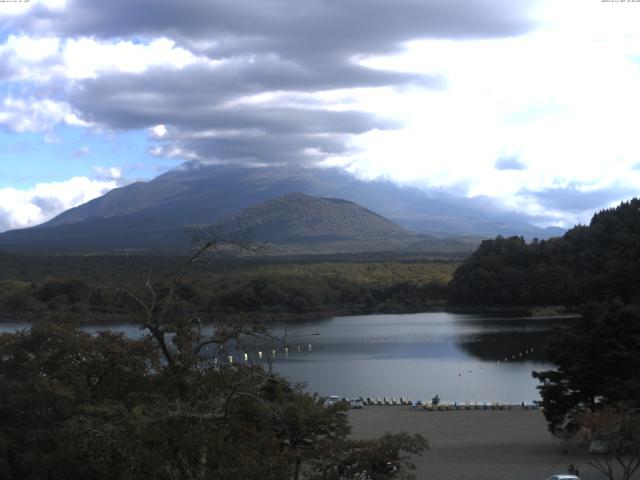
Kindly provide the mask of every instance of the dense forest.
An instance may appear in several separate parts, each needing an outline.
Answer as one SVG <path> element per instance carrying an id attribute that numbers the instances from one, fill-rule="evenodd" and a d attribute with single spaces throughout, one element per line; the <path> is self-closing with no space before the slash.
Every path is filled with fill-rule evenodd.
<path id="1" fill-rule="evenodd" d="M 580 425 L 580 416 L 588 412 L 598 411 L 608 407 L 640 409 L 640 311 L 640 304 L 624 304 L 616 299 L 610 302 L 590 303 L 581 307 L 581 317 L 572 328 L 562 328 L 557 326 L 547 346 L 547 352 L 556 369 L 532 374 L 541 382 L 540 389 L 544 411 L 551 431 L 556 434 L 575 433 Z M 637 448 L 640 455 L 640 429 L 636 434 Z"/>
<path id="2" fill-rule="evenodd" d="M 413 259 L 377 261 L 333 258 L 328 260 L 278 260 L 256 257 L 252 258 L 215 258 L 197 263 L 179 284 L 178 293 L 201 313 L 213 314 L 217 313 L 250 312 L 274 315 L 329 315 L 339 313 L 391 312 L 423 311 L 444 306 L 446 284 L 458 265 L 458 261 Z M 48 314 L 73 314 L 81 321 L 101 321 L 118 320 L 130 310 L 119 296 L 119 289 L 125 288 L 134 291 L 143 287 L 148 275 L 158 283 L 160 293 L 183 266 L 187 259 L 179 257 L 107 255 L 85 256 L 58 255 L 3 255 L 0 259 L 4 265 L 0 276 L 0 318 L 33 318 Z"/>
<path id="3" fill-rule="evenodd" d="M 635 198 L 612 209 L 604 210 L 594 215 L 588 226 L 579 225 L 568 231 L 564 236 L 547 240 L 534 240 L 528 243 L 521 237 L 499 238 L 484 241 L 475 253 L 463 262 L 449 283 L 447 292 L 448 302 L 453 305 L 486 306 L 579 305 L 591 300 L 603 300 L 616 297 L 627 303 L 639 294 L 640 288 L 640 200 Z"/>

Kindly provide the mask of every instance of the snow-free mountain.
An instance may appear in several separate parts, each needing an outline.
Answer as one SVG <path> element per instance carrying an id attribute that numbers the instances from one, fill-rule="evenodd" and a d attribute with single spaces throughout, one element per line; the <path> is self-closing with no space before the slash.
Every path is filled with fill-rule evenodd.
<path id="1" fill-rule="evenodd" d="M 138 182 L 111 191 L 103 196 L 64 212 L 48 222 L 36 227 L 0 234 L 0 248 L 49 250 L 146 249 L 172 250 L 187 247 L 189 240 L 188 230 L 196 225 L 212 225 L 227 216 L 289 194 L 298 193 L 319 198 L 352 202 L 403 229 L 441 237 L 515 235 L 544 238 L 562 233 L 560 229 L 542 229 L 524 221 L 513 214 L 487 213 L 474 205 L 472 200 L 430 195 L 416 188 L 399 186 L 386 180 L 364 181 L 338 169 L 313 169 L 284 167 L 252 168 L 212 165 L 189 162 L 148 182 Z M 259 210 L 250 213 L 257 219 Z"/>
<path id="2" fill-rule="evenodd" d="M 412 236 L 410 232 L 385 218 L 352 202 L 340 199 L 328 198 L 319 198 L 300 193 L 291 193 L 242 210 L 235 214 L 228 215 L 212 225 L 212 231 L 219 232 L 221 238 L 246 238 L 268 243 L 321 243 L 327 241 L 338 241 L 358 239 L 388 239 Z"/>

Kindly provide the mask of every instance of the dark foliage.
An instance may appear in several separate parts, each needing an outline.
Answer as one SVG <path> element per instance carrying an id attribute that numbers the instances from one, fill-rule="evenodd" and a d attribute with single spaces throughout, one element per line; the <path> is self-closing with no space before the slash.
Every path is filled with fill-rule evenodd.
<path id="1" fill-rule="evenodd" d="M 635 198 L 612 209 L 602 211 L 594 215 L 589 226 L 577 226 L 570 230 L 562 237 L 526 243 L 522 237 L 499 238 L 483 242 L 475 253 L 458 268 L 448 286 L 447 299 L 450 304 L 459 305 L 521 306 L 532 305 L 577 305 L 590 301 L 618 297 L 627 303 L 640 293 L 640 200 Z"/>
<path id="2" fill-rule="evenodd" d="M 445 285 L 434 281 L 423 284 L 416 284 L 408 281 L 381 286 L 357 283 L 349 279 L 325 277 L 281 276 L 279 277 L 258 277 L 245 282 L 240 282 L 218 295 L 211 298 L 211 308 L 228 312 L 239 311 L 259 311 L 275 313 L 304 313 L 337 310 L 343 310 L 369 312 L 374 311 L 423 311 L 443 303 Z"/>
<path id="3" fill-rule="evenodd" d="M 532 373 L 542 383 L 539 387 L 545 416 L 553 433 L 571 432 L 579 428 L 580 414 L 587 411 L 597 411 L 608 406 L 624 406 L 628 408 L 640 408 L 640 305 L 622 305 L 619 301 L 606 304 L 591 304 L 585 307 L 580 322 L 570 328 L 557 328 L 550 340 L 547 349 L 550 360 L 558 366 L 556 370 Z"/>
<path id="4" fill-rule="evenodd" d="M 325 408 L 322 398 L 308 394 L 257 366 L 214 366 L 213 362 L 175 351 L 169 363 L 151 337 L 143 341 L 126 340 L 123 336 L 104 332 L 93 337 L 66 324 L 37 323 L 28 331 L 0 336 L 0 477 L 10 480 L 41 479 L 51 480 L 96 479 L 269 479 L 295 478 L 301 467 L 315 471 L 332 467 L 335 457 L 347 457 L 364 471 L 377 472 L 379 462 L 407 460 L 402 452 L 419 453 L 427 446 L 421 437 L 391 435 L 365 442 L 350 441 L 344 403 Z M 371 478 L 392 478 L 393 471 Z"/>
<path id="5" fill-rule="evenodd" d="M 408 261 L 287 261 L 256 258 L 252 259 L 227 259 L 214 265 L 206 262 L 199 263 L 176 287 L 175 293 L 203 313 L 253 312 L 294 315 L 346 313 L 424 311 L 444 304 L 445 285 L 457 263 L 445 261 L 419 259 Z M 179 261 L 176 257 L 144 256 L 54 256 L 0 255 L 3 268 L 0 272 L 0 318 L 42 317 L 42 313 L 61 314 L 75 314 L 82 320 L 100 321 L 100 315 L 111 317 L 127 314 L 114 291 L 97 287 L 136 286 L 150 270 L 156 278 L 165 278 L 178 268 Z M 158 282 L 158 294 L 166 294 L 168 286 Z"/>

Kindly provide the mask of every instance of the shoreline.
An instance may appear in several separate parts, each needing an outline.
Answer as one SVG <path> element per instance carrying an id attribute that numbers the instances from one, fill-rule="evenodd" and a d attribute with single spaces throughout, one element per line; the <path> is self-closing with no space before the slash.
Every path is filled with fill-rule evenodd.
<path id="1" fill-rule="evenodd" d="M 436 307 L 425 309 L 410 309 L 406 308 L 390 310 L 374 310 L 346 309 L 300 313 L 280 313 L 253 311 L 249 312 L 217 312 L 209 314 L 212 321 L 222 318 L 237 315 L 245 315 L 255 320 L 263 320 L 268 323 L 290 323 L 327 320 L 336 317 L 372 315 L 398 315 L 428 313 L 444 313 L 478 315 L 495 315 L 499 317 L 514 317 L 533 320 L 542 319 L 568 319 L 581 317 L 578 312 L 568 309 L 563 311 L 551 310 L 546 310 L 540 307 L 530 307 L 527 311 L 508 308 L 483 308 Z M 26 313 L 12 312 L 0 312 L 0 324 L 21 323 L 30 323 L 44 319 L 56 321 L 61 320 L 74 322 L 81 326 L 114 325 L 125 323 L 137 323 L 137 315 L 131 314 L 76 312 L 30 312 Z"/>

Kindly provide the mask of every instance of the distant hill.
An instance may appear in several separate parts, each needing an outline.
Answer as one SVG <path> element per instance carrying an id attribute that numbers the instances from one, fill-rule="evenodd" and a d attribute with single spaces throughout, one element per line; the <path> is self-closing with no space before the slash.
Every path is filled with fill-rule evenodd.
<path id="1" fill-rule="evenodd" d="M 246 239 L 267 245 L 266 254 L 302 254 L 307 253 L 320 254 L 395 251 L 406 251 L 470 253 L 474 246 L 474 241 L 458 242 L 436 239 L 408 231 L 385 218 L 353 202 L 332 198 L 319 198 L 300 193 L 291 193 L 259 204 L 226 216 L 206 229 L 211 236 L 226 239 Z"/>
<path id="2" fill-rule="evenodd" d="M 626 302 L 640 298 L 640 199 L 635 198 L 612 209 L 604 210 L 594 215 L 589 226 L 576 226 L 561 237 L 528 243 L 519 237 L 505 238 L 501 237 L 483 242 L 475 253 L 468 258 L 456 271 L 448 286 L 448 300 L 453 305 L 523 306 L 528 305 L 577 305 L 588 301 L 618 298 Z"/>
<path id="3" fill-rule="evenodd" d="M 326 198 L 318 198 L 300 193 L 291 193 L 256 205 L 224 217 L 213 225 L 213 229 L 220 232 L 223 237 L 231 237 L 235 236 L 273 243 L 283 244 L 290 243 L 319 243 L 329 241 L 360 240 L 374 240 L 398 238 L 415 238 L 410 232 L 387 219 L 356 204 L 342 199 Z"/>
<path id="4" fill-rule="evenodd" d="M 148 182 L 140 182 L 110 191 L 105 195 L 65 212 L 37 227 L 0 234 L 0 248 L 27 250 L 106 250 L 123 249 L 172 250 L 184 248 L 188 243 L 187 228 L 193 225 L 212 224 L 227 215 L 286 194 L 298 192 L 317 197 L 338 198 L 357 203 L 407 229 L 440 237 L 463 236 L 486 237 L 501 234 L 545 238 L 563 232 L 556 229 L 543 229 L 529 224 L 513 214 L 499 213 L 490 214 L 474 206 L 473 200 L 452 198 L 445 195 L 431 196 L 416 188 L 404 188 L 387 181 L 363 181 L 338 169 L 297 169 L 289 167 L 247 168 L 228 166 L 205 166 L 191 161 Z"/>

